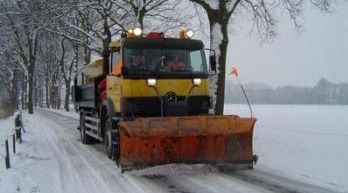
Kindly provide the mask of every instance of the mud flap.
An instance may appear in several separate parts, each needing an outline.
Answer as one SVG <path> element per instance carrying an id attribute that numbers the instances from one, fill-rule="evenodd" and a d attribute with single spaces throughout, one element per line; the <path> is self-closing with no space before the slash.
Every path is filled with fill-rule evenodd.
<path id="1" fill-rule="evenodd" d="M 122 121 L 119 123 L 120 129 L 120 158 L 119 162 L 121 167 L 126 170 L 133 169 L 137 169 L 157 165 L 173 163 L 187 163 L 191 164 L 200 163 L 206 163 L 221 166 L 240 165 L 238 164 L 252 166 L 253 158 L 252 144 L 253 130 L 256 119 L 252 118 L 243 118 L 233 115 L 227 115 L 223 116 L 192 116 L 174 117 L 152 118 L 139 118 L 133 121 Z"/>

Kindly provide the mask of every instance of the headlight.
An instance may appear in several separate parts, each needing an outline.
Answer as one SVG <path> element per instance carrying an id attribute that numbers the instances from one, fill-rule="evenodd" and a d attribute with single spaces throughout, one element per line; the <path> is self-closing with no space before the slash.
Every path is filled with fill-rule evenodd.
<path id="1" fill-rule="evenodd" d="M 190 30 L 190 29 L 186 31 L 186 36 L 187 38 L 191 38 L 195 35 L 194 34 L 193 30 Z"/>
<path id="2" fill-rule="evenodd" d="M 133 32 L 135 36 L 139 36 L 143 33 L 142 32 L 141 28 L 137 27 L 138 28 L 134 28 Z"/>
<path id="3" fill-rule="evenodd" d="M 147 85 L 150 87 L 156 86 L 157 81 L 155 80 L 157 79 L 147 79 Z"/>
<path id="4" fill-rule="evenodd" d="M 193 80 L 193 84 L 196 86 L 200 85 L 201 83 L 201 79 L 199 78 L 194 78 Z"/>

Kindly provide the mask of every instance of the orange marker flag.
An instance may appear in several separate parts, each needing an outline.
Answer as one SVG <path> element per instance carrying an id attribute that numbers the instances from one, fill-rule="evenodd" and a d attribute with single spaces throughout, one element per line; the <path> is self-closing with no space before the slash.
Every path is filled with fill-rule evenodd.
<path id="1" fill-rule="evenodd" d="M 238 72 L 236 68 L 234 67 L 232 67 L 232 69 L 230 73 L 228 74 L 231 75 L 236 75 L 234 76 L 238 77 Z"/>

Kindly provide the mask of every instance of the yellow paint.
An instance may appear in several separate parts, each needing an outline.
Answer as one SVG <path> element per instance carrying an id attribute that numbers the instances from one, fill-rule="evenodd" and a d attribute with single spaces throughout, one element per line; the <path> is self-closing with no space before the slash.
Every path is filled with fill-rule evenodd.
<path id="1" fill-rule="evenodd" d="M 124 97 L 152 97 L 157 95 L 153 88 L 147 86 L 146 79 L 133 80 L 127 79 L 121 79 L 122 95 Z M 157 83 L 156 86 L 161 96 L 165 96 L 169 92 L 175 92 L 179 96 L 186 96 L 188 93 L 192 85 L 192 79 L 157 79 Z M 209 88 L 207 79 L 202 79 L 202 83 L 197 87 L 192 90 L 191 96 L 196 96 L 209 95 Z"/>
<path id="2" fill-rule="evenodd" d="M 120 102 L 121 94 L 120 79 L 119 77 L 112 75 L 108 75 L 107 78 L 107 83 L 106 87 L 107 91 L 107 97 L 111 99 L 112 101 L 115 112 L 120 112 Z"/>

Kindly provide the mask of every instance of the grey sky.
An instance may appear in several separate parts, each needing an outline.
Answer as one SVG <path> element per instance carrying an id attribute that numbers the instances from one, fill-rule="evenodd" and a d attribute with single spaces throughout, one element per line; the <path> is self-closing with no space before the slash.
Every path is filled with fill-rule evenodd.
<path id="1" fill-rule="evenodd" d="M 246 25 L 243 27 L 245 31 L 240 30 L 230 36 L 230 42 L 227 61 L 227 70 L 231 70 L 231 66 L 236 66 L 239 70 L 241 81 L 245 83 L 250 82 L 260 82 L 275 86 L 289 85 L 308 86 L 313 86 L 322 76 L 334 82 L 348 82 L 348 3 L 342 3 L 336 8 L 334 13 L 324 14 L 313 8 L 306 9 L 301 20 L 304 30 L 299 33 L 294 30 L 290 21 L 285 18 L 279 21 L 277 31 L 278 35 L 272 43 L 262 43 L 254 36 L 250 36 L 247 30 L 249 29 Z"/>

